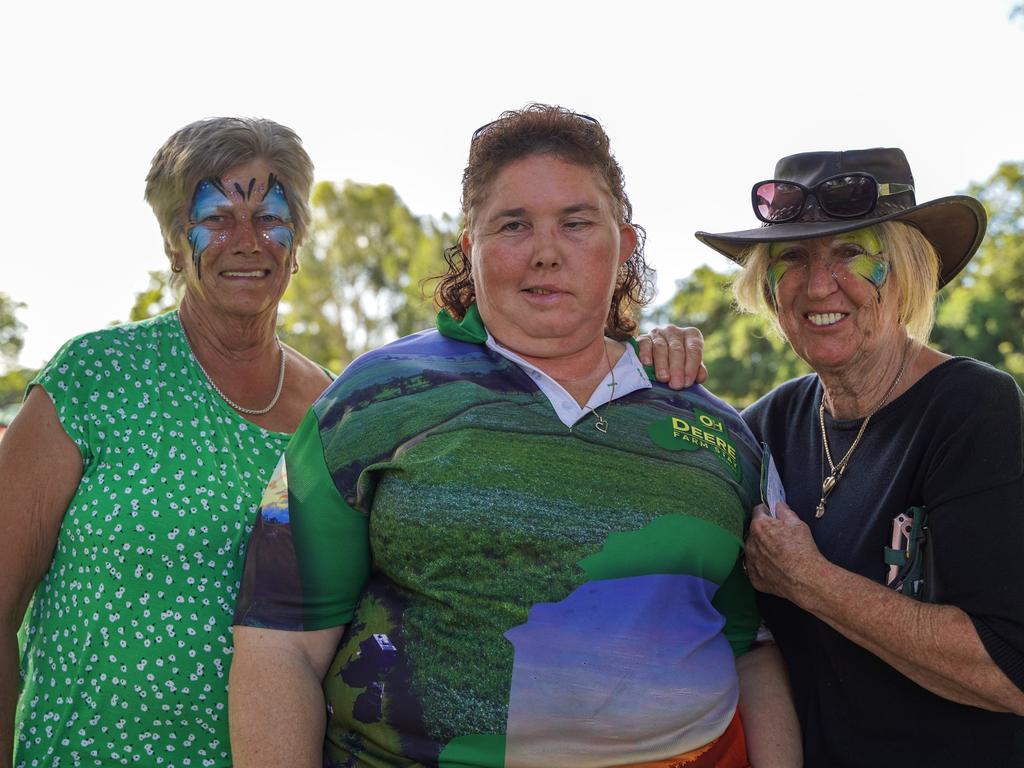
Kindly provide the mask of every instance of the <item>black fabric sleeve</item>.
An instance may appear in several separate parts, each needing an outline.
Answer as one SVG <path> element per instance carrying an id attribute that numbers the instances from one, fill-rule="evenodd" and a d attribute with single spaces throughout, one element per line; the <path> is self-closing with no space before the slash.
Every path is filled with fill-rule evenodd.
<path id="1" fill-rule="evenodd" d="M 990 657 L 1017 686 L 1024 690 L 1024 399 L 1009 377 L 988 379 L 980 392 L 960 391 L 974 407 L 955 407 L 937 427 L 936 447 L 928 464 L 924 481 L 925 505 L 928 510 L 934 570 L 937 577 L 935 600 L 962 608 L 970 617 Z"/>

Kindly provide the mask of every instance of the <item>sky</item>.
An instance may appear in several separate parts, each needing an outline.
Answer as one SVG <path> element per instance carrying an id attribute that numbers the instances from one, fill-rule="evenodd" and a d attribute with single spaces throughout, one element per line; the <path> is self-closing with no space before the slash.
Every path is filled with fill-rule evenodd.
<path id="1" fill-rule="evenodd" d="M 748 196 L 753 181 L 772 177 L 776 159 L 795 152 L 889 146 L 903 147 L 912 165 L 919 202 L 962 191 L 990 176 L 1002 161 L 1023 159 L 1024 18 L 1009 19 L 1012 0 L 937 3 L 932 0 L 669 2 L 587 0 L 311 2 L 185 0 L 174 3 L 52 0 L 9 4 L 0 36 L 2 180 L 0 202 L 11 235 L 0 271 L 0 292 L 26 305 L 17 315 L 27 328 L 20 365 L 38 367 L 73 335 L 127 319 L 135 294 L 148 286 L 148 271 L 167 268 L 158 226 L 142 195 L 150 159 L 172 131 L 199 118 L 222 115 L 265 116 L 296 129 L 315 163 L 317 180 L 391 184 L 415 214 L 438 216 L 459 211 L 460 180 L 472 131 L 505 110 L 534 101 L 559 104 L 593 116 L 605 126 L 625 174 L 635 220 L 648 230 L 647 257 L 659 274 L 659 302 L 670 298 L 675 283 L 703 263 L 722 270 L 730 263 L 692 238 L 694 230 L 727 231 L 756 226 Z"/>

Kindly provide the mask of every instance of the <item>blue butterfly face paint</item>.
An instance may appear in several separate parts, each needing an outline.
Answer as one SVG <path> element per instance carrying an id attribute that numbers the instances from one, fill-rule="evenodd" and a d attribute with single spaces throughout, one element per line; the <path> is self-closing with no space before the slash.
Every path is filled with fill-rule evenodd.
<path id="1" fill-rule="evenodd" d="M 291 225 L 292 220 L 285 190 L 282 184 L 271 174 L 269 179 L 270 187 L 263 199 L 264 209 L 264 216 L 270 225 L 266 234 L 282 247 L 291 253 L 294 235 Z"/>
<path id="2" fill-rule="evenodd" d="M 187 236 L 197 279 L 202 279 L 202 258 L 211 250 L 234 250 L 251 253 L 265 248 L 284 256 L 284 261 L 291 255 L 294 239 L 292 217 L 285 188 L 272 172 L 264 181 L 254 176 L 243 182 L 231 169 L 220 178 L 204 179 L 197 184 L 189 211 L 189 225 Z"/>
<path id="3" fill-rule="evenodd" d="M 219 182 L 214 180 L 205 180 L 198 183 L 193 198 L 189 218 L 190 226 L 187 233 L 187 238 L 191 248 L 191 255 L 197 277 L 201 279 L 201 257 L 217 236 L 220 229 L 214 224 L 219 224 L 223 218 L 220 214 L 221 210 L 231 208 L 231 203 Z"/>

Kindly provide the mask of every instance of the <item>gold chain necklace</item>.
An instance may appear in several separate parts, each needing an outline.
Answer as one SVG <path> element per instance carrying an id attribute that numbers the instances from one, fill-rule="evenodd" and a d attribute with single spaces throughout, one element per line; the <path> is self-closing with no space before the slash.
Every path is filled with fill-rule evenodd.
<path id="1" fill-rule="evenodd" d="M 285 378 L 286 358 L 285 352 L 279 338 L 275 338 L 280 356 L 280 360 L 277 385 L 275 392 L 269 404 L 261 409 L 250 409 L 236 403 L 221 390 L 199 360 L 191 343 L 187 332 L 178 317 L 187 346 L 193 358 L 209 384 L 224 401 L 238 412 L 248 415 L 258 416 L 266 414 L 276 406 L 282 393 Z"/>
<path id="2" fill-rule="evenodd" d="M 865 418 L 852 444 L 837 464 L 833 462 L 826 432 L 824 417 L 825 408 L 824 387 L 821 402 L 819 406 L 819 422 L 824 452 L 831 470 L 830 474 L 822 481 L 821 496 L 815 512 L 815 517 L 820 518 L 825 514 L 827 498 L 843 475 L 847 466 L 860 442 L 871 419 L 888 401 L 898 385 L 904 373 L 909 357 L 910 348 L 912 341 L 908 339 L 901 364 L 895 379 L 879 402 Z"/>
<path id="3" fill-rule="evenodd" d="M 614 369 L 611 363 L 607 341 L 605 341 L 605 354 L 611 380 L 610 386 L 611 391 L 608 403 L 614 400 L 616 385 L 616 381 L 614 373 Z M 605 418 L 594 409 L 587 406 L 583 406 L 595 416 L 595 428 L 602 433 L 606 435 L 608 428 L 608 423 Z"/>

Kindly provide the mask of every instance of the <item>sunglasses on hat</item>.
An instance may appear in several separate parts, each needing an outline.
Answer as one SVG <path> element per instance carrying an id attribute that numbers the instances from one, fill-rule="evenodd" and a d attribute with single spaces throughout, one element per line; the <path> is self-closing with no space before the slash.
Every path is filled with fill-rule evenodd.
<path id="1" fill-rule="evenodd" d="M 832 217 L 842 219 L 864 216 L 874 211 L 880 197 L 913 191 L 913 185 L 896 183 L 881 184 L 869 173 L 854 172 L 837 175 L 827 178 L 810 188 L 796 182 L 781 180 L 767 180 L 756 183 L 752 189 L 752 200 L 754 212 L 759 219 L 767 224 L 777 224 L 796 220 L 804 211 L 809 197 L 813 196 L 822 211 Z"/>

